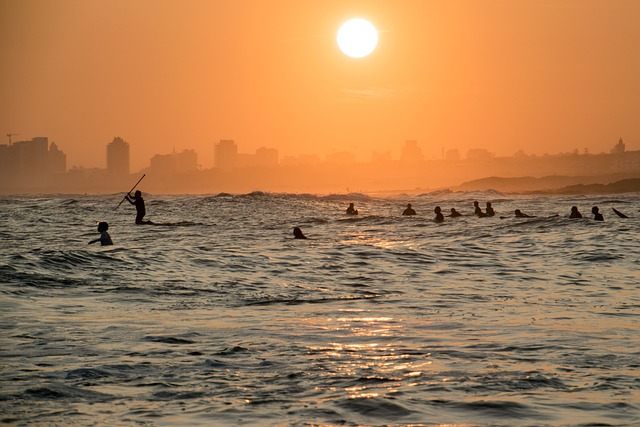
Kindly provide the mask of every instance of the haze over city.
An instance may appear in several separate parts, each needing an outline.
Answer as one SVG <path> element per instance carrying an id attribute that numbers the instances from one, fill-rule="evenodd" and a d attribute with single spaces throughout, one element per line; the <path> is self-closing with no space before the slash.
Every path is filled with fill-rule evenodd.
<path id="1" fill-rule="evenodd" d="M 622 135 L 629 151 L 640 149 L 640 128 L 637 124 L 640 99 L 640 52 L 638 48 L 640 3 L 634 0 L 516 1 L 467 2 L 453 1 L 346 2 L 342 1 L 146 1 L 0 1 L 0 46 L 4 55 L 0 79 L 0 131 L 25 140 L 45 135 L 67 153 L 67 166 L 105 167 L 105 145 L 118 134 L 131 143 L 131 171 L 144 169 L 154 154 L 194 149 L 203 168 L 213 167 L 213 143 L 232 138 L 248 154 L 262 147 L 278 148 L 281 157 L 314 154 L 323 156 L 347 150 L 359 161 L 370 161 L 373 152 L 390 154 L 398 159 L 405 140 L 417 140 L 426 159 L 438 159 L 448 150 L 485 149 L 499 156 L 510 156 L 519 151 L 536 155 L 575 151 L 607 152 Z M 367 57 L 355 59 L 340 52 L 335 36 L 342 23 L 352 17 L 364 17 L 378 29 L 378 47 Z"/>

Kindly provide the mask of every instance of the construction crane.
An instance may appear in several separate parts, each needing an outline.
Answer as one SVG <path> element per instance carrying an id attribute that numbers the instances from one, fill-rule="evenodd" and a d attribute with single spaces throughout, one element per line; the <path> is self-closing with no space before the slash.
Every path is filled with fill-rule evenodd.
<path id="1" fill-rule="evenodd" d="M 5 135 L 8 137 L 9 141 L 9 145 L 13 144 L 12 143 L 12 136 L 16 136 L 20 134 L 14 133 L 9 133 Z"/>

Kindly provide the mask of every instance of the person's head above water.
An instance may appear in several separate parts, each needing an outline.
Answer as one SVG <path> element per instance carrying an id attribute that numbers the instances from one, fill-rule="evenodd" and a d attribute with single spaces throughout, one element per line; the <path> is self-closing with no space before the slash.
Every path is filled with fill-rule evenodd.
<path id="1" fill-rule="evenodd" d="M 599 208 L 597 206 L 593 206 L 595 207 L 592 207 L 592 212 L 593 214 L 597 214 L 599 212 Z"/>
<path id="2" fill-rule="evenodd" d="M 577 206 L 572 206 L 571 208 L 571 212 L 578 212 L 578 210 Z"/>
<path id="3" fill-rule="evenodd" d="M 293 232 L 294 238 L 299 239 L 306 239 L 306 238 L 299 227 L 295 227 L 293 230 Z"/>
<path id="4" fill-rule="evenodd" d="M 136 190 L 135 195 L 135 197 L 141 197 L 141 193 L 142 194 L 140 190 Z"/>
<path id="5" fill-rule="evenodd" d="M 408 203 L 407 206 L 407 208 L 411 209 L 412 206 L 411 203 Z"/>
<path id="6" fill-rule="evenodd" d="M 438 206 L 436 206 L 434 210 L 434 211 L 436 214 L 441 213 L 441 208 Z"/>
<path id="7" fill-rule="evenodd" d="M 108 231 L 109 226 L 107 222 L 99 222 L 97 228 L 98 232 Z"/>

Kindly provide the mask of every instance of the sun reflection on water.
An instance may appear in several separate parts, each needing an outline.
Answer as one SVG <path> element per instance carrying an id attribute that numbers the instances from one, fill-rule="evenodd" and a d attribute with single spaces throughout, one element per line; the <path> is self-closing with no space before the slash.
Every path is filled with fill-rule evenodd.
<path id="1" fill-rule="evenodd" d="M 401 338 L 404 325 L 403 320 L 390 316 L 374 316 L 364 310 L 345 310 L 349 315 L 326 319 L 321 329 L 343 339 L 325 346 L 311 349 L 319 355 L 325 367 L 324 377 L 333 378 L 334 391 L 342 390 L 346 393 L 345 397 L 351 399 L 366 399 L 382 397 L 400 392 L 404 388 L 417 386 L 425 381 L 424 377 L 431 367 L 430 353 L 418 349 L 413 345 L 402 342 Z"/>

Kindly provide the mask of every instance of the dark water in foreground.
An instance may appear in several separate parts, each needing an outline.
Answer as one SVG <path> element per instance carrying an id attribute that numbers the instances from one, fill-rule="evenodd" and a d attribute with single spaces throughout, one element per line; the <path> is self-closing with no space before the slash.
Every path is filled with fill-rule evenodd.
<path id="1" fill-rule="evenodd" d="M 492 426 L 640 425 L 640 215 L 637 194 L 599 198 L 515 197 L 492 193 L 427 195 L 390 199 L 349 196 L 272 195 L 257 193 L 239 196 L 147 196 L 148 219 L 170 225 L 134 226 L 132 208 L 126 204 L 113 211 L 122 196 L 7 197 L 0 199 L 0 423 L 22 425 L 130 425 L 175 426 L 236 425 L 275 426 L 297 425 Z M 443 225 L 432 222 L 434 205 L 470 213 L 472 200 L 492 201 L 499 217 L 447 219 Z M 96 238 L 95 221 L 108 220 L 114 247 L 86 245 Z M 587 214 L 596 203 L 605 215 L 605 223 L 595 222 Z M 587 219 L 568 220 L 570 206 L 578 205 Z M 409 200 L 420 215 L 408 218 L 399 215 Z M 292 226 L 300 226 L 311 240 L 292 240 Z M 350 218 L 342 212 L 352 200 L 361 213 Z M 529 219 L 512 218 L 514 208 L 539 217 Z M 631 216 L 628 220 L 614 217 L 611 206 Z"/>

